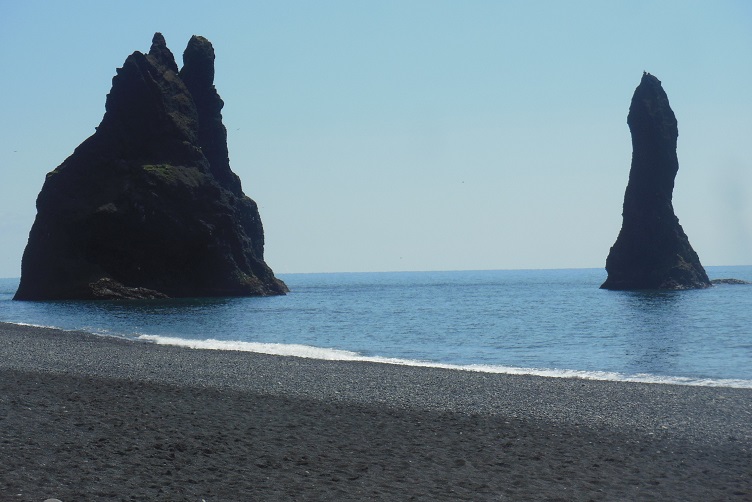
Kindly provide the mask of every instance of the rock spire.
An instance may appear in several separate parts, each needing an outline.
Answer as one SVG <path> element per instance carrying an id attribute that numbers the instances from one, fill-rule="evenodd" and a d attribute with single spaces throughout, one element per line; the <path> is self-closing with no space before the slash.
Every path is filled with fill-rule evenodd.
<path id="1" fill-rule="evenodd" d="M 23 257 L 21 282 L 14 299 L 25 300 L 268 295 L 283 294 L 288 290 L 263 260 L 264 233 L 256 203 L 242 192 L 239 178 L 230 170 L 222 111 L 223 103 L 214 87 L 214 49 L 204 37 L 192 37 L 184 54 L 184 65 L 180 72 L 162 34 L 156 33 L 148 54 L 134 51 L 117 71 L 105 103 L 105 114 L 96 132 L 75 149 L 72 155 L 48 175 L 37 199 L 37 213 Z"/>
<path id="2" fill-rule="evenodd" d="M 607 258 L 606 265 L 608 277 L 601 287 L 605 289 L 627 290 L 636 289 L 684 289 L 709 287 L 710 282 L 697 254 L 693 249 L 674 212 L 672 201 L 675 177 L 678 171 L 678 160 L 676 150 L 678 134 L 677 121 L 659 79 L 646 72 L 634 93 L 627 120 L 632 136 L 633 153 L 629 180 L 624 199 L 622 228 Z"/>

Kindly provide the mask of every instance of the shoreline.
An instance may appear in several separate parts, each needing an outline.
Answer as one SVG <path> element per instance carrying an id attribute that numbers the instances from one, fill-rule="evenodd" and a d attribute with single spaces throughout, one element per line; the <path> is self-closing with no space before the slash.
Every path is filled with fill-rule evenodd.
<path id="1" fill-rule="evenodd" d="M 41 329 L 119 339 L 135 343 L 145 343 L 194 350 L 206 350 L 230 352 L 237 352 L 328 361 L 362 362 L 400 366 L 431 368 L 470 372 L 552 378 L 577 379 L 595 381 L 710 387 L 752 389 L 752 380 L 736 378 L 677 376 L 650 374 L 627 374 L 606 370 L 544 369 L 482 364 L 465 364 L 443 363 L 425 360 L 414 360 L 383 356 L 367 356 L 349 350 L 324 348 L 309 345 L 206 339 L 192 339 L 158 335 L 137 335 L 128 336 L 86 332 L 75 329 L 65 329 L 41 325 L 0 321 L 0 326 L 6 325 Z"/>
<path id="2" fill-rule="evenodd" d="M 442 363 L 425 360 L 413 360 L 382 356 L 367 356 L 344 349 L 331 349 L 291 344 L 214 340 L 199 340 L 153 335 L 141 335 L 133 340 L 164 345 L 200 350 L 219 350 L 245 352 L 291 357 L 335 361 L 351 361 L 417 367 L 434 368 L 461 371 L 497 374 L 534 376 L 549 378 L 571 378 L 584 380 L 696 386 L 705 387 L 719 387 L 752 389 L 752 380 L 737 378 L 720 378 L 657 375 L 653 374 L 626 374 L 605 370 L 545 369 L 517 367 L 483 364 L 466 364 Z"/>
<path id="3" fill-rule="evenodd" d="M 651 384 L 471 372 L 378 363 L 321 360 L 243 352 L 186 349 L 76 332 L 0 323 L 0 373 L 3 382 L 0 397 L 0 455 L 12 461 L 0 478 L 0 494 L 18 500 L 108 500 L 117 499 L 232 500 L 240 494 L 252 500 L 320 499 L 515 500 L 568 499 L 743 500 L 752 496 L 752 389 Z"/>

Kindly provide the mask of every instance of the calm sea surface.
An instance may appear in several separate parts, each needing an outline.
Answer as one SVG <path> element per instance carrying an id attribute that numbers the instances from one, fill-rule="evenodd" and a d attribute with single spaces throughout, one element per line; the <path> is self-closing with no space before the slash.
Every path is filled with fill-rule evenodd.
<path id="1" fill-rule="evenodd" d="M 357 359 L 478 369 L 485 371 L 628 380 L 752 387 L 752 285 L 719 285 L 710 289 L 672 292 L 616 292 L 597 289 L 606 276 L 602 269 L 569 270 L 319 274 L 281 274 L 292 292 L 284 297 L 120 301 L 11 302 L 19 279 L 0 279 L 0 321 L 46 326 L 201 348 L 227 348 L 331 359 Z M 752 267 L 707 267 L 710 278 L 732 277 L 752 281 Z"/>

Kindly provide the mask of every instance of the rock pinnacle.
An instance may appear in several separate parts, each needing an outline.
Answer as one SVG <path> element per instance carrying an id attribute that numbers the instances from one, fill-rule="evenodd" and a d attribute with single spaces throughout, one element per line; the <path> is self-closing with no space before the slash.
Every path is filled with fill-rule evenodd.
<path id="1" fill-rule="evenodd" d="M 625 290 L 638 289 L 684 289 L 709 287 L 710 282 L 697 254 L 693 249 L 674 212 L 672 201 L 675 178 L 679 167 L 676 150 L 678 134 L 677 121 L 659 79 L 646 72 L 634 93 L 627 120 L 631 132 L 633 149 L 631 169 L 623 203 L 623 222 L 621 230 L 607 258 L 606 265 L 608 277 L 601 287 L 605 289 Z"/>
<path id="2" fill-rule="evenodd" d="M 62 164 L 48 174 L 37 200 L 37 213 L 23 257 L 21 279 L 15 300 L 97 299 L 140 299 L 174 297 L 274 295 L 288 291 L 264 261 L 264 232 L 256 203 L 242 192 L 239 178 L 230 169 L 225 129 L 220 112 L 224 104 L 214 87 L 214 48 L 204 37 L 193 37 L 186 50 L 184 67 L 180 72 L 162 34 L 156 33 L 148 53 L 133 52 L 118 69 L 105 103 L 106 112 L 96 132 L 82 143 Z"/>

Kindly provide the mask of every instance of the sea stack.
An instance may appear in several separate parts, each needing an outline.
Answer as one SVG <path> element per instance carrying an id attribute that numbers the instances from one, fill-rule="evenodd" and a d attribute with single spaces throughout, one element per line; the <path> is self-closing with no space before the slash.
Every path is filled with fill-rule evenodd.
<path id="1" fill-rule="evenodd" d="M 623 203 L 623 222 L 621 230 L 606 260 L 607 279 L 600 288 L 616 290 L 706 288 L 711 284 L 697 254 L 693 249 L 674 212 L 672 201 L 674 182 L 678 170 L 677 145 L 678 131 L 676 119 L 660 80 L 645 72 L 633 96 L 627 120 L 631 132 L 633 149 L 631 169 Z"/>
<path id="2" fill-rule="evenodd" d="M 184 66 L 180 71 L 161 34 L 156 33 L 148 55 L 137 51 L 128 57 L 113 79 L 101 125 L 58 167 L 48 174 L 37 200 L 37 213 L 22 260 L 22 274 L 15 300 L 99 299 L 279 295 L 288 291 L 264 261 L 264 233 L 256 203 L 242 192 L 240 180 L 229 167 L 226 130 L 220 113 L 224 104 L 214 86 L 214 49 L 204 37 L 192 36 L 183 56 Z"/>

